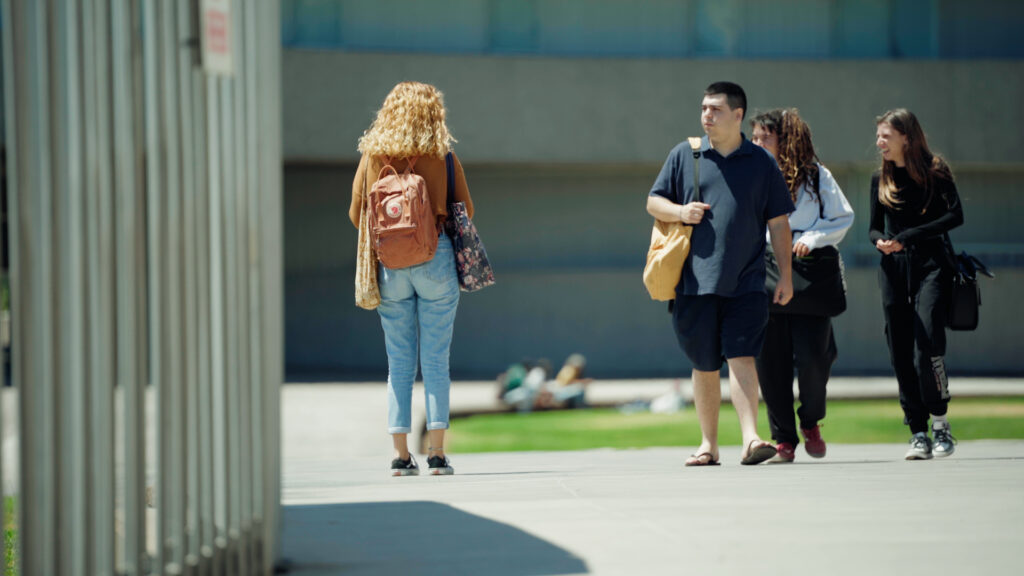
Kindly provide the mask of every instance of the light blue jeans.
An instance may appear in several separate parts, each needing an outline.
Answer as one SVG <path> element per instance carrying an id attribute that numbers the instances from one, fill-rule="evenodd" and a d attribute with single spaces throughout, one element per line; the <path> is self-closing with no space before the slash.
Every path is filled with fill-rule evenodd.
<path id="1" fill-rule="evenodd" d="M 388 382 L 388 433 L 393 434 L 411 434 L 411 408 L 413 384 L 417 373 L 418 355 L 425 389 L 427 430 L 447 429 L 449 425 L 449 399 L 450 385 L 449 356 L 455 317 L 460 295 L 452 244 L 448 236 L 442 233 L 439 238 L 437 250 L 432 260 L 415 266 L 394 270 L 379 266 L 380 305 L 377 309 L 384 332 L 389 369 Z"/>

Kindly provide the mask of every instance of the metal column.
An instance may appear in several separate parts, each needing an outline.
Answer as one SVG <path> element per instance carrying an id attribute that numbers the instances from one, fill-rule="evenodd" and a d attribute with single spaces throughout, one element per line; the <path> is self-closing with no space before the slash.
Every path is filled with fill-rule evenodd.
<path id="1" fill-rule="evenodd" d="M 280 473 L 278 394 L 282 375 L 280 68 L 279 4 L 275 1 L 232 0 L 227 20 L 234 70 L 211 76 L 200 62 L 201 3 L 187 0 L 2 0 L 3 84 L 10 217 L 11 261 L 12 379 L 19 392 L 19 569 L 22 574 L 272 574 L 278 550 Z"/>

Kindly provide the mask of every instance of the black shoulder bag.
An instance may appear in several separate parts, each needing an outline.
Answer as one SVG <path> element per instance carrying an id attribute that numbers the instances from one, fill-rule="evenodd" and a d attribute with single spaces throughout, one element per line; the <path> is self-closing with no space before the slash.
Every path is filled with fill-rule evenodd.
<path id="1" fill-rule="evenodd" d="M 945 234 L 945 243 L 953 270 L 947 326 L 950 330 L 959 331 L 972 331 L 976 329 L 979 323 L 981 300 L 980 288 L 977 281 L 977 272 L 994 279 L 994 274 L 977 258 L 964 252 L 957 255 L 954 250 L 949 235 Z"/>
<path id="2" fill-rule="evenodd" d="M 771 304 L 770 311 L 777 314 L 793 314 L 835 317 L 847 309 L 846 288 L 842 258 L 837 248 L 833 246 L 826 246 L 811 251 L 808 255 L 801 257 L 792 256 L 792 271 L 793 297 L 787 305 Z M 772 301 L 780 276 L 780 271 L 773 251 L 769 248 L 765 251 L 766 271 L 765 289 Z M 820 167 L 814 186 L 819 205 L 819 218 L 824 220 L 824 207 L 819 188 L 820 184 Z"/>

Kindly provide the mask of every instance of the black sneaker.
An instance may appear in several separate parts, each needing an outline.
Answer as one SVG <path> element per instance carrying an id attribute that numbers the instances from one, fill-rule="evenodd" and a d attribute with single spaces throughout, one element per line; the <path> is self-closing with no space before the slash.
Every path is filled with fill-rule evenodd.
<path id="1" fill-rule="evenodd" d="M 449 459 L 445 456 L 432 456 L 428 458 L 429 474 L 432 475 L 450 475 L 454 474 L 454 470 Z"/>
<path id="2" fill-rule="evenodd" d="M 395 458 L 391 464 L 391 474 L 393 477 L 404 476 L 414 476 L 419 474 L 419 468 L 414 458 L 411 453 L 407 461 L 400 458 Z"/>
<path id="3" fill-rule="evenodd" d="M 913 435 L 910 441 L 910 447 L 905 456 L 906 460 L 924 460 L 933 458 L 931 441 L 925 432 L 918 432 Z"/>
<path id="4" fill-rule="evenodd" d="M 947 421 L 944 426 L 938 427 L 933 427 L 934 446 L 933 449 L 934 456 L 939 457 L 946 457 L 953 454 L 955 448 L 956 440 L 951 433 L 950 425 Z"/>

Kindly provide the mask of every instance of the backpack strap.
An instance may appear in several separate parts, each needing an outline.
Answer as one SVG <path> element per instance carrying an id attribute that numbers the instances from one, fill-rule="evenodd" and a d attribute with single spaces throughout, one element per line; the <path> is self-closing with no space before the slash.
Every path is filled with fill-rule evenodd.
<path id="1" fill-rule="evenodd" d="M 397 170 L 389 163 L 385 163 L 382 167 L 378 174 L 377 179 L 378 181 L 384 177 L 386 172 L 390 171 L 392 173 L 397 176 L 398 174 Z"/>
<path id="2" fill-rule="evenodd" d="M 821 170 L 821 166 L 819 165 L 816 172 L 817 174 L 814 184 L 814 192 L 816 197 L 819 204 L 819 220 L 825 220 L 824 211 L 824 204 L 823 199 L 821 195 L 820 188 Z"/>
<path id="3" fill-rule="evenodd" d="M 383 164 L 380 172 L 382 176 L 385 169 L 390 169 L 395 175 L 399 174 L 396 168 L 393 167 L 392 161 L 396 159 L 383 154 L 381 157 Z M 414 172 L 414 167 L 420 156 L 412 156 L 407 158 L 407 165 L 403 173 L 407 174 L 413 172 Z"/>
<path id="4" fill-rule="evenodd" d="M 700 187 L 699 168 L 699 160 L 701 155 L 702 139 L 698 137 L 689 137 L 688 139 L 693 155 L 694 163 L 693 178 L 694 200 L 697 202 L 702 202 Z"/>

